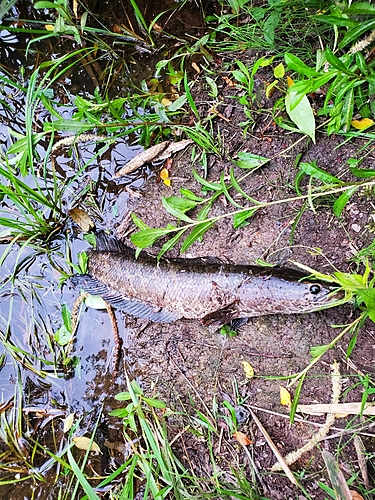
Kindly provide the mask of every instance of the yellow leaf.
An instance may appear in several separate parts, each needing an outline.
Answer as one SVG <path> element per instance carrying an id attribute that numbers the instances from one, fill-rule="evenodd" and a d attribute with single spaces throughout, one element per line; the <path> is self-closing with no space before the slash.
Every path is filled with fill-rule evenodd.
<path id="1" fill-rule="evenodd" d="M 77 448 L 88 451 L 87 450 L 89 449 L 91 439 L 86 437 L 81 436 L 83 437 L 74 437 L 72 440 Z M 98 445 L 94 442 L 92 442 L 90 450 L 92 452 L 100 452 L 100 449 Z"/>
<path id="2" fill-rule="evenodd" d="M 354 120 L 350 123 L 353 127 L 359 130 L 361 130 L 367 128 L 371 126 L 375 123 L 372 119 L 366 118 L 362 118 L 364 119 Z"/>
<path id="3" fill-rule="evenodd" d="M 63 421 L 63 431 L 64 433 L 68 432 L 71 428 L 73 424 L 75 414 L 74 413 L 70 413 Z"/>
<path id="4" fill-rule="evenodd" d="M 161 100 L 161 102 L 167 109 L 172 103 L 172 101 L 165 97 Z"/>
<path id="5" fill-rule="evenodd" d="M 239 431 L 233 433 L 233 438 L 237 440 L 241 445 L 246 446 L 247 446 L 253 443 L 252 442 L 249 437 L 245 434 Z"/>
<path id="6" fill-rule="evenodd" d="M 46 30 L 49 31 L 54 31 L 54 25 L 48 24 L 46 24 L 45 27 Z"/>
<path id="7" fill-rule="evenodd" d="M 160 173 L 160 177 L 163 181 L 165 185 L 169 186 L 171 185 L 171 181 L 169 177 L 169 172 L 167 168 L 163 168 Z"/>
<path id="8" fill-rule="evenodd" d="M 287 82 L 288 88 L 291 87 L 294 83 L 294 82 L 288 75 L 287 78 Z"/>
<path id="9" fill-rule="evenodd" d="M 245 361 L 242 362 L 242 363 L 246 378 L 251 379 L 254 377 L 254 370 L 252 366 L 249 362 Z"/>
<path id="10" fill-rule="evenodd" d="M 291 405 L 291 398 L 290 394 L 287 389 L 283 388 L 285 387 L 280 386 L 280 402 L 282 405 L 290 407 Z"/>
<path id="11" fill-rule="evenodd" d="M 74 208 L 68 212 L 70 216 L 73 220 L 84 232 L 88 232 L 93 226 L 94 228 L 94 223 L 87 213 L 83 210 L 78 208 Z"/>

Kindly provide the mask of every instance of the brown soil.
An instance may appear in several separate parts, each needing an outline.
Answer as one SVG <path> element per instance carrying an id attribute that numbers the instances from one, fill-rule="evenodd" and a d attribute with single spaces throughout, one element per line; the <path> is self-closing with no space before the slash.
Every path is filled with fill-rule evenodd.
<path id="1" fill-rule="evenodd" d="M 304 445 L 318 429 L 313 423 L 323 423 L 325 418 L 306 417 L 303 421 L 290 425 L 288 418 L 288 410 L 280 404 L 279 385 L 287 385 L 284 381 L 266 380 L 270 376 L 287 376 L 300 371 L 309 363 L 311 346 L 328 344 L 339 333 L 330 325 L 348 323 L 358 314 L 349 305 L 312 314 L 262 317 L 249 320 L 234 338 L 210 333 L 196 322 L 182 321 L 171 325 L 149 324 L 120 315 L 118 320 L 125 322 L 127 335 L 124 348 L 124 356 L 131 373 L 140 378 L 145 389 L 155 385 L 156 390 L 171 408 L 194 414 L 194 407 L 204 411 L 204 403 L 210 409 L 215 396 L 220 406 L 225 399 L 238 406 L 234 389 L 238 385 L 237 397 L 244 401 L 242 408 L 252 407 L 283 456 Z M 187 256 L 225 256 L 238 263 L 253 263 L 257 258 L 284 265 L 290 258 L 324 272 L 333 272 L 332 265 L 345 272 L 355 267 L 349 258 L 373 239 L 366 226 L 372 222 L 372 206 L 368 198 L 361 192 L 348 204 L 339 220 L 333 216 L 331 205 L 319 206 L 314 214 L 309 208 L 302 215 L 290 244 L 292 225 L 301 207 L 301 201 L 257 212 L 246 227 L 234 230 L 231 219 L 224 219 L 205 235 L 201 243 L 195 243 L 189 250 Z M 232 97 L 237 93 L 222 78 L 219 61 L 216 70 L 221 102 L 218 110 L 226 119 L 218 117 L 213 120 L 213 128 L 219 132 L 224 153 L 221 159 L 209 154 L 208 180 L 218 181 L 220 174 L 234 165 L 227 160 L 241 151 L 252 152 L 268 158 L 278 157 L 244 181 L 245 191 L 260 200 L 275 200 L 296 195 L 291 188 L 297 171 L 294 164 L 297 154 L 302 153 L 301 161 L 317 161 L 318 166 L 334 175 L 349 178 L 346 161 L 363 145 L 363 141 L 349 142 L 342 148 L 343 136 L 330 137 L 318 132 L 316 145 L 306 139 L 296 142 L 301 136 L 274 127 L 270 114 L 259 111 L 259 126 L 257 130 L 244 136 L 238 124 L 246 120 L 241 107 Z M 300 395 L 300 403 L 329 403 L 331 399 L 330 363 L 338 360 L 344 382 L 341 401 L 361 401 L 361 390 L 353 387 L 362 366 L 370 367 L 374 360 L 374 326 L 369 320 L 361 330 L 349 365 L 345 356 L 350 337 L 346 337 L 309 372 Z M 162 207 L 161 196 L 179 195 L 179 187 L 189 188 L 199 195 L 200 187 L 192 178 L 189 154 L 185 152 L 174 159 L 172 170 L 173 186 L 168 187 L 149 178 L 142 197 L 132 199 L 129 208 L 151 227 L 162 227 L 173 220 Z M 249 416 L 240 427 L 253 436 L 252 453 L 264 482 L 264 494 L 270 498 L 296 498 L 300 492 L 285 477 L 266 472 L 277 461 L 256 425 Z M 340 438 L 320 442 L 314 452 L 306 453 L 291 468 L 296 471 L 307 471 L 302 483 L 312 498 L 322 499 L 326 496 L 317 483 L 326 480 L 321 472 L 324 464 L 319 450 L 326 449 L 335 454 Z M 206 445 L 186 433 L 182 439 L 185 449 L 196 450 L 189 459 L 197 473 L 210 474 Z M 234 448 L 237 462 L 250 470 L 246 456 L 225 427 L 224 433 L 226 444 L 217 453 L 217 458 L 226 461 Z M 358 458 L 348 437 L 340 458 L 346 477 L 358 472 Z M 211 105 L 203 87 L 195 96 L 201 116 L 208 115 Z M 241 361 L 249 361 L 257 374 L 253 380 L 246 380 Z M 223 213 L 231 209 L 223 197 L 214 208 L 214 213 Z M 272 101 L 262 98 L 254 107 L 272 109 Z M 343 429 L 350 419 L 336 419 L 335 428 Z M 264 74 L 259 77 L 259 88 L 272 75 Z M 320 248 L 324 257 L 312 253 L 310 248 Z M 254 54 L 243 54 L 241 59 L 250 61 Z M 364 422 L 359 417 L 355 417 L 352 426 Z M 362 166 L 370 166 L 370 158 Z M 284 154 L 283 150 L 297 143 Z M 84 315 L 82 322 L 89 320 Z"/>

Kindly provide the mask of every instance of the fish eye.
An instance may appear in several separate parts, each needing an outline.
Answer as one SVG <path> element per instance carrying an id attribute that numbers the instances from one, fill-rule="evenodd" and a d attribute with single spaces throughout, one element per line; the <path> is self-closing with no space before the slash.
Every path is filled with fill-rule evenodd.
<path id="1" fill-rule="evenodd" d="M 320 293 L 321 289 L 321 287 L 319 285 L 315 284 L 313 285 L 311 285 L 309 290 L 311 294 L 315 295 L 319 293 Z"/>

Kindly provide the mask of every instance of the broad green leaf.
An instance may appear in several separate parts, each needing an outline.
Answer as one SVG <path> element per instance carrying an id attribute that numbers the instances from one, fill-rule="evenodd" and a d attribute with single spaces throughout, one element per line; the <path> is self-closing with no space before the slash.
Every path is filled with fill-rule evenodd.
<path id="1" fill-rule="evenodd" d="M 301 171 L 302 171 L 306 174 L 311 176 L 317 178 L 325 183 L 339 183 L 340 179 L 330 174 L 317 166 L 315 161 L 309 163 L 307 162 L 302 162 L 299 166 Z"/>
<path id="2" fill-rule="evenodd" d="M 246 222 L 251 217 L 252 217 L 257 210 L 257 208 L 251 208 L 251 209 L 238 213 L 233 216 L 233 227 L 235 228 L 244 227 Z"/>
<path id="3" fill-rule="evenodd" d="M 72 317 L 70 312 L 66 304 L 64 302 L 61 307 L 61 313 L 64 325 L 68 331 L 71 331 L 72 321 Z"/>
<path id="4" fill-rule="evenodd" d="M 194 194 L 191 190 L 184 188 L 180 188 L 180 191 L 181 195 L 190 200 L 197 202 L 203 202 L 204 200 L 205 199 Z"/>
<path id="5" fill-rule="evenodd" d="M 146 248 L 153 245 L 157 239 L 171 232 L 170 228 L 168 229 L 149 228 L 147 229 L 141 230 L 131 236 L 131 240 L 133 244 L 140 248 Z"/>
<path id="6" fill-rule="evenodd" d="M 198 225 L 194 227 L 194 228 L 189 235 L 184 241 L 182 244 L 181 249 L 181 253 L 185 252 L 193 243 L 202 237 L 204 233 L 208 231 L 215 223 L 217 221 L 205 221 Z"/>
<path id="7" fill-rule="evenodd" d="M 165 209 L 172 215 L 177 218 L 186 222 L 192 222 L 192 219 L 184 214 L 189 210 L 197 206 L 197 202 L 184 198 L 172 196 L 174 197 L 167 197 L 169 198 L 162 197 L 162 203 Z"/>
<path id="8" fill-rule="evenodd" d="M 284 58 L 285 62 L 289 68 L 301 74 L 309 77 L 313 77 L 320 76 L 320 73 L 318 73 L 313 69 L 308 66 L 299 58 L 290 53 L 285 53 Z"/>
<path id="9" fill-rule="evenodd" d="M 73 336 L 70 330 L 67 329 L 65 325 L 63 325 L 58 329 L 54 335 L 54 338 L 55 342 L 61 346 L 67 345 L 72 339 Z"/>
<path id="10" fill-rule="evenodd" d="M 202 185 L 207 188 L 214 191 L 221 191 L 221 185 L 218 183 L 216 183 L 210 182 L 205 179 L 199 175 L 195 169 L 193 169 L 193 175 L 196 180 Z"/>
<path id="11" fill-rule="evenodd" d="M 181 230 L 172 238 L 165 243 L 161 249 L 157 257 L 158 260 L 168 251 L 175 246 L 178 241 L 186 230 L 187 229 L 186 227 Z"/>
<path id="12" fill-rule="evenodd" d="M 149 229 L 149 226 L 140 219 L 136 214 L 132 212 L 131 215 L 132 219 L 134 223 L 138 228 L 143 230 L 148 229 Z"/>
<path id="13" fill-rule="evenodd" d="M 292 86 L 287 93 L 285 99 L 285 103 L 287 112 L 291 120 L 295 123 L 299 130 L 310 137 L 315 144 L 315 118 L 312 109 L 308 100 L 306 96 L 303 96 L 301 100 L 294 109 L 291 109 L 291 101 L 296 95 L 291 89 L 295 86 Z"/>
<path id="14" fill-rule="evenodd" d="M 274 68 L 274 77 L 280 79 L 284 77 L 285 73 L 285 69 L 283 64 L 281 63 Z"/>
<path id="15" fill-rule="evenodd" d="M 318 15 L 314 16 L 311 16 L 311 20 L 312 19 L 319 22 L 323 22 L 334 26 L 353 27 L 357 26 L 360 22 L 355 20 L 349 19 L 348 18 L 325 15 Z"/>
<path id="16" fill-rule="evenodd" d="M 375 322 L 375 291 L 374 287 L 369 289 L 365 289 L 359 290 L 357 292 L 358 297 L 363 301 L 366 307 L 369 318 L 374 322 Z"/>
<path id="17" fill-rule="evenodd" d="M 339 218 L 344 208 L 353 194 L 357 191 L 358 187 L 357 186 L 353 186 L 339 196 L 335 202 L 333 206 L 333 212 L 337 218 Z"/>
<path id="18" fill-rule="evenodd" d="M 89 124 L 72 120 L 66 120 L 62 119 L 60 120 L 56 120 L 52 122 L 44 122 L 43 129 L 46 132 L 57 131 L 67 131 L 76 133 L 80 133 L 86 131 L 92 130 L 96 125 L 100 125 L 100 121 L 96 124 Z"/>
<path id="19" fill-rule="evenodd" d="M 370 178 L 375 176 L 375 169 L 362 169 L 355 167 L 349 167 L 352 174 L 359 178 Z"/>
<path id="20" fill-rule="evenodd" d="M 361 22 L 356 26 L 348 30 L 344 37 L 341 41 L 339 45 L 339 49 L 341 49 L 347 45 L 355 41 L 363 34 L 370 30 L 373 30 L 375 27 L 375 20 L 372 19 Z"/>
<path id="21" fill-rule="evenodd" d="M 184 94 L 180 96 L 168 106 L 168 111 L 172 112 L 176 111 L 180 109 L 184 106 L 187 101 L 187 96 Z"/>
<path id="22" fill-rule="evenodd" d="M 149 405 L 150 406 L 161 409 L 166 408 L 166 403 L 155 398 L 151 398 L 143 397 L 143 401 Z"/>
<path id="23" fill-rule="evenodd" d="M 355 273 L 349 274 L 336 271 L 333 273 L 337 281 L 342 287 L 345 290 L 356 293 L 361 289 L 365 289 L 367 286 L 367 279 L 363 276 Z"/>
<path id="24" fill-rule="evenodd" d="M 341 127 L 345 133 L 346 132 L 350 130 L 354 109 L 354 88 L 350 88 L 345 97 L 342 110 L 341 117 Z"/>
<path id="25" fill-rule="evenodd" d="M 98 295 L 90 295 L 85 298 L 85 305 L 90 308 L 98 310 L 102 310 L 107 309 L 107 303 Z"/>
<path id="26" fill-rule="evenodd" d="M 356 2 L 351 4 L 348 8 L 344 9 L 343 12 L 345 14 L 366 15 L 375 15 L 375 5 L 373 5 L 369 2 Z"/>
<path id="27" fill-rule="evenodd" d="M 329 347 L 329 345 L 322 345 L 318 346 L 312 346 L 310 349 L 310 354 L 312 358 L 315 358 L 320 356 L 326 352 Z"/>
<path id="28" fill-rule="evenodd" d="M 270 161 L 269 159 L 252 153 L 244 152 L 239 152 L 237 156 L 238 156 L 238 160 L 232 160 L 233 163 L 240 168 L 247 169 L 254 169 L 259 167 L 265 164 Z"/>
<path id="29" fill-rule="evenodd" d="M 232 73 L 233 77 L 239 82 L 247 86 L 248 82 L 248 77 L 242 72 L 238 70 L 233 70 Z"/>
<path id="30" fill-rule="evenodd" d="M 351 74 L 351 73 L 342 61 L 336 56 L 333 53 L 329 47 L 326 47 L 325 52 L 326 58 L 329 64 L 340 71 L 345 74 Z"/>
<path id="31" fill-rule="evenodd" d="M 281 12 L 275 9 L 265 21 L 263 24 L 263 32 L 264 38 L 266 42 L 272 45 L 274 44 L 275 33 L 275 29 L 276 29 L 280 21 L 281 16 Z"/>

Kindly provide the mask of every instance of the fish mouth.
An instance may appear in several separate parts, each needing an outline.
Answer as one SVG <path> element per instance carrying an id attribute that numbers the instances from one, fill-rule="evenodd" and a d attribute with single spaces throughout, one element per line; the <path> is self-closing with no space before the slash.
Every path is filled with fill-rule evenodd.
<path id="1" fill-rule="evenodd" d="M 328 287 L 326 288 L 328 288 L 328 292 L 326 296 L 326 300 L 329 304 L 344 303 L 350 301 L 351 298 L 351 294 L 350 297 L 347 292 L 344 289 L 332 286 Z"/>

